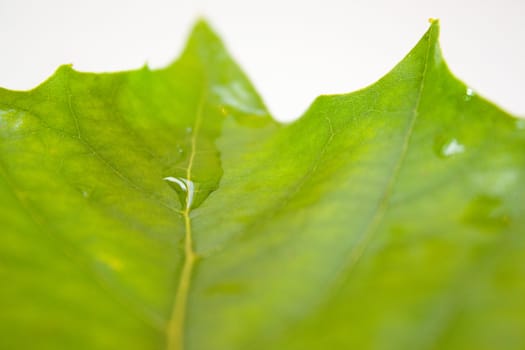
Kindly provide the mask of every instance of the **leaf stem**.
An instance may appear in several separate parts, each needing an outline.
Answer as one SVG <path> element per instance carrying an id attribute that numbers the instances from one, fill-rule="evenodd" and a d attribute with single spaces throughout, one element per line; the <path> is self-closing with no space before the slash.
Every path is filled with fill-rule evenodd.
<path id="1" fill-rule="evenodd" d="M 193 193 L 188 190 L 186 193 L 186 204 L 183 213 L 185 227 L 184 246 L 184 261 L 170 319 L 168 323 L 167 332 L 167 350 L 183 350 L 185 345 L 184 340 L 185 325 L 187 312 L 188 296 L 191 285 L 191 281 L 195 264 L 199 258 L 193 247 L 192 228 L 190 213 L 192 208 L 191 205 Z M 186 175 L 188 182 L 192 182 L 192 172 L 196 151 L 196 142 L 202 119 L 203 110 L 206 94 L 202 93 L 197 112 L 191 142 L 191 150 Z"/>
<path id="2" fill-rule="evenodd" d="M 179 283 L 170 320 L 168 324 L 168 329 L 167 350 L 180 350 L 184 349 L 184 333 L 186 314 L 187 302 L 194 266 L 197 259 L 197 255 L 193 249 L 190 213 L 190 209 L 189 207 L 184 210 L 183 214 L 185 223 L 185 258 Z"/>

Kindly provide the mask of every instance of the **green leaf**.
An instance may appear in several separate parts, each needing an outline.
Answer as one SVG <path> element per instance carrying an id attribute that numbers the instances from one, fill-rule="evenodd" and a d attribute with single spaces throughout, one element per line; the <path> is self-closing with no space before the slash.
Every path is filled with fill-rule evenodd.
<path id="1" fill-rule="evenodd" d="M 439 51 L 437 21 L 414 48 L 388 75 L 368 88 L 349 94 L 318 97 L 300 120 L 285 126 L 273 121 L 257 93 L 205 22 L 198 22 L 182 56 L 168 68 L 105 74 L 80 73 L 65 65 L 43 84 L 27 93 L 0 89 L 0 349 L 524 349 L 525 344 L 525 121 L 510 116 L 476 94 L 450 73 Z"/>

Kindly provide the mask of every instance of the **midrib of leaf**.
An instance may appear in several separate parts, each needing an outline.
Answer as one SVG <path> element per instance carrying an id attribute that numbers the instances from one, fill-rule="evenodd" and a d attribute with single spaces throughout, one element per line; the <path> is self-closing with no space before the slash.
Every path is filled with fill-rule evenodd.
<path id="1" fill-rule="evenodd" d="M 190 214 L 191 210 L 191 198 L 189 197 L 193 195 L 188 189 L 186 195 L 185 207 L 182 213 L 184 220 L 185 229 L 184 242 L 184 260 L 181 274 L 175 297 L 167 330 L 167 350 L 180 350 L 184 349 L 184 335 L 186 316 L 187 303 L 194 267 L 198 257 L 193 246 L 192 227 Z M 192 172 L 196 150 L 196 141 L 201 126 L 204 104 L 206 97 L 205 89 L 203 89 L 197 110 L 191 141 L 190 155 L 186 173 L 186 180 L 192 181 Z"/>

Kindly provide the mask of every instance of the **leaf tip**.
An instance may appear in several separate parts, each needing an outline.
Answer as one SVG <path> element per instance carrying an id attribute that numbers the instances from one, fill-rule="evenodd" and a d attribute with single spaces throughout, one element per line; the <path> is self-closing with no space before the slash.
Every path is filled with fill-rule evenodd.
<path id="1" fill-rule="evenodd" d="M 432 18 L 432 17 L 428 19 L 428 21 L 431 25 L 435 25 L 439 26 L 439 19 L 437 18 Z"/>
<path id="2" fill-rule="evenodd" d="M 427 32 L 428 36 L 435 42 L 437 42 L 439 39 L 440 27 L 440 20 L 436 18 L 429 18 L 428 21 L 430 23 L 430 27 Z"/>
<path id="3" fill-rule="evenodd" d="M 193 26 L 191 32 L 191 37 L 199 36 L 201 35 L 209 37 L 209 36 L 216 37 L 217 35 L 215 31 L 209 23 L 209 21 L 204 17 L 198 17 Z"/>
<path id="4" fill-rule="evenodd" d="M 61 65 L 56 69 L 54 74 L 58 74 L 66 72 L 70 72 L 75 71 L 75 70 L 72 63 L 68 63 L 70 64 L 63 64 Z"/>

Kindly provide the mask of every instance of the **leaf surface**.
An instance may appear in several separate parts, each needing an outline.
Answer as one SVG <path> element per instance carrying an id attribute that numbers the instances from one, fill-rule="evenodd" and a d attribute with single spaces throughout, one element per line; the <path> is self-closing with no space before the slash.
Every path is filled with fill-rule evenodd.
<path id="1" fill-rule="evenodd" d="M 161 70 L 144 69 L 110 74 L 80 73 L 65 65 L 37 89 L 21 93 L 0 89 L 0 251 L 1 349 L 82 349 L 314 349 L 337 348 L 374 349 L 525 349 L 525 122 L 507 114 L 479 96 L 450 73 L 438 47 L 439 24 L 435 21 L 419 43 L 393 70 L 375 84 L 352 94 L 320 96 L 297 122 L 283 126 L 272 119 L 257 93 L 208 26 L 203 21 L 196 25 L 184 53 L 173 65 Z"/>

